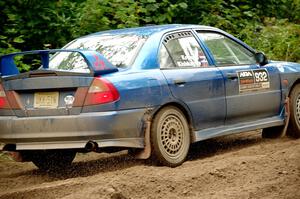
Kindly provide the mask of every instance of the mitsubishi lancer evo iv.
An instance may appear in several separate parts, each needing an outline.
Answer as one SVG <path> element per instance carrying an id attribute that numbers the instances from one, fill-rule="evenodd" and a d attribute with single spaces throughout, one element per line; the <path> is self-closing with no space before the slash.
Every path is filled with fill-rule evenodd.
<path id="1" fill-rule="evenodd" d="M 77 152 L 115 152 L 121 150 L 128 150 L 137 158 L 146 159 L 150 158 L 158 164 L 173 167 L 183 164 L 192 143 L 220 136 L 261 129 L 264 138 L 274 138 L 286 135 L 295 138 L 300 138 L 300 64 L 268 60 L 264 54 L 255 50 L 236 38 L 219 29 L 206 26 L 173 24 L 104 31 L 81 37 L 69 43 L 61 49 L 28 51 L 10 54 L 1 56 L 0 109 L 0 150 L 11 152 L 19 161 L 31 161 L 42 170 L 50 170 L 70 166 Z M 41 66 L 37 69 L 22 73 L 14 61 L 14 56 L 29 56 L 41 57 Z"/>

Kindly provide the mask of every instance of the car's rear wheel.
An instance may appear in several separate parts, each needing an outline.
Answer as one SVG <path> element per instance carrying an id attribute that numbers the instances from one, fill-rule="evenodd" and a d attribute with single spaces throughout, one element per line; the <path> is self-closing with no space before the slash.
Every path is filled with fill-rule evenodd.
<path id="1" fill-rule="evenodd" d="M 188 123 L 184 115 L 181 110 L 176 107 L 172 106 L 168 106 L 159 111 L 155 117 L 151 126 L 151 134 L 152 156 L 152 160 L 159 164 L 166 165 L 166 166 L 175 167 L 182 164 L 187 156 L 190 144 L 190 135 Z"/>
<path id="2" fill-rule="evenodd" d="M 31 152 L 30 156 L 30 160 L 41 170 L 45 171 L 56 170 L 61 170 L 65 169 L 70 166 L 76 155 L 76 152 L 72 150 L 47 150 L 43 151 L 37 151 Z"/>
<path id="3" fill-rule="evenodd" d="M 290 120 L 287 131 L 287 136 L 294 138 L 300 138 L 300 84 L 297 84 L 292 90 L 290 94 Z"/>

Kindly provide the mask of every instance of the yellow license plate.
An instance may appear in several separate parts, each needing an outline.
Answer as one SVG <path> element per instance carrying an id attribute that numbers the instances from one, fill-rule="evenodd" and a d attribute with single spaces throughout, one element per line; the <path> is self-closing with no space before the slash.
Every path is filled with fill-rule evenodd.
<path id="1" fill-rule="evenodd" d="M 46 109 L 56 108 L 58 107 L 59 93 L 60 92 L 37 92 L 35 93 L 34 94 L 34 108 L 48 108 Z"/>

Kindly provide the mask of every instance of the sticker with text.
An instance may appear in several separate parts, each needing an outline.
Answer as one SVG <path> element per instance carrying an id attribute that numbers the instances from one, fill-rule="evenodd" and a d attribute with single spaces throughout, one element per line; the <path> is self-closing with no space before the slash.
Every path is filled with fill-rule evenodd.
<path id="1" fill-rule="evenodd" d="M 239 91 L 240 93 L 251 92 L 259 91 L 269 89 L 270 87 L 270 80 L 268 72 L 266 69 L 258 69 L 254 70 L 250 70 L 238 71 L 237 72 L 239 83 Z"/>

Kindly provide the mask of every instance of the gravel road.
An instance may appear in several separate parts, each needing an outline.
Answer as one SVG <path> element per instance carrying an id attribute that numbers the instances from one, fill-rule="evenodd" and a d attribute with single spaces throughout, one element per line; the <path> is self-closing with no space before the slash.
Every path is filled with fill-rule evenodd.
<path id="1" fill-rule="evenodd" d="M 91 198 L 111 198 L 115 199 L 136 198 L 237 198 L 287 198 L 296 199 L 300 198 L 300 140 L 285 138 L 273 140 L 261 138 L 260 132 L 256 131 L 199 142 L 192 146 L 187 160 L 183 165 L 173 168 L 154 166 L 142 160 L 136 160 L 126 155 L 126 151 L 113 154 L 98 154 L 94 153 L 78 154 L 71 168 L 66 171 L 48 174 L 38 170 L 32 163 L 17 163 L 0 156 L 0 199 L 25 198 L 31 199 L 52 198 L 74 199 Z"/>

